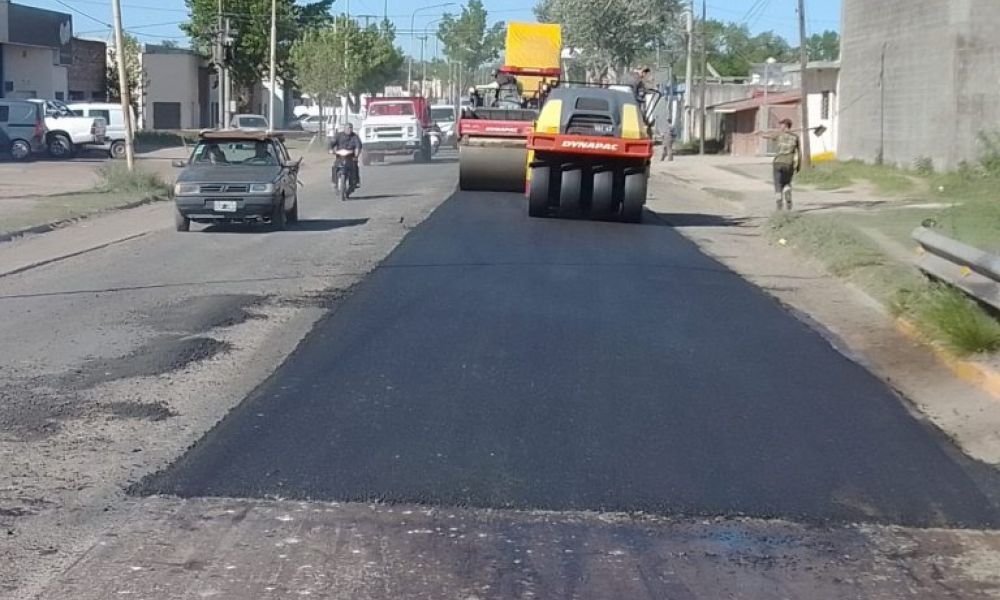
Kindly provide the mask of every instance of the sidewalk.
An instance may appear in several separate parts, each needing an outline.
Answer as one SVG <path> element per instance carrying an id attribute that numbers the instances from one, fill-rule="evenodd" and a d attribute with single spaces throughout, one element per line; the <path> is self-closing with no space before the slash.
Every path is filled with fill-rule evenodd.
<path id="1" fill-rule="evenodd" d="M 0 163 L 0 241 L 18 232 L 89 216 L 107 210 L 133 205 L 143 199 L 126 194 L 101 192 L 95 189 L 100 184 L 99 169 L 113 162 L 94 154 L 67 161 L 40 161 L 25 163 Z M 168 148 L 137 156 L 136 167 L 155 173 L 168 182 L 174 178 L 176 172 L 171 163 L 174 159 L 187 157 L 185 148 Z"/>
<path id="2" fill-rule="evenodd" d="M 673 162 L 653 162 L 649 207 L 707 253 L 765 291 L 825 337 L 848 358 L 863 364 L 904 395 L 917 410 L 953 439 L 969 456 L 993 465 L 1000 465 L 1000 400 L 954 376 L 951 370 L 925 345 L 905 336 L 885 307 L 857 287 L 834 276 L 819 261 L 773 241 L 768 227 L 775 208 L 768 160 L 725 156 L 680 156 Z M 864 194 L 817 191 L 797 189 L 795 193 L 797 212 L 856 212 L 906 201 L 899 198 L 873 198 Z"/>

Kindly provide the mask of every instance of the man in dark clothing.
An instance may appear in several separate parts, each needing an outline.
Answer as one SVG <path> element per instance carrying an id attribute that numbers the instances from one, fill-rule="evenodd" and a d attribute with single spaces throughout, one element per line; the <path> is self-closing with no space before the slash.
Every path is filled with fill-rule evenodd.
<path id="1" fill-rule="evenodd" d="M 361 184 L 359 160 L 362 150 L 362 143 L 359 137 L 353 130 L 353 125 L 349 122 L 345 124 L 343 131 L 337 134 L 329 144 L 329 150 L 331 154 L 340 149 L 345 149 L 354 151 L 353 170 L 353 186 L 360 189 Z"/>
<path id="2" fill-rule="evenodd" d="M 645 67 L 634 72 L 632 86 L 637 101 L 641 104 L 645 101 L 646 91 L 646 81 L 651 72 L 651 68 Z"/>

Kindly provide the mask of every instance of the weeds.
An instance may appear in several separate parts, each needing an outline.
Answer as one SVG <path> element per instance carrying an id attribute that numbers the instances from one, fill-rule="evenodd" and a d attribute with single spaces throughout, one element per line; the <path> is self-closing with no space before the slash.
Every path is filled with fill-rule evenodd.
<path id="1" fill-rule="evenodd" d="M 928 283 L 917 289 L 904 289 L 899 291 L 892 307 L 896 314 L 910 318 L 933 339 L 960 355 L 1000 351 L 1000 323 L 993 314 L 958 290 L 944 284 Z"/>
<path id="2" fill-rule="evenodd" d="M 146 195 L 167 195 L 171 189 L 158 174 L 141 169 L 137 167 L 133 172 L 129 172 L 125 163 L 116 161 L 108 163 L 98 169 L 99 182 L 97 186 L 98 191 L 108 193 L 132 193 Z"/>
<path id="3" fill-rule="evenodd" d="M 925 156 L 915 158 L 913 167 L 916 174 L 924 177 L 928 177 L 934 174 L 935 170 L 932 158 Z"/>
<path id="4" fill-rule="evenodd" d="M 914 175 L 894 167 L 888 166 L 869 165 L 859 161 L 851 161 L 839 162 L 834 161 L 819 164 L 801 173 L 798 178 L 799 182 L 808 185 L 812 185 L 825 190 L 841 189 L 849 186 L 859 181 L 867 181 L 874 185 L 877 191 L 882 194 L 891 195 L 909 191 L 915 186 Z"/>

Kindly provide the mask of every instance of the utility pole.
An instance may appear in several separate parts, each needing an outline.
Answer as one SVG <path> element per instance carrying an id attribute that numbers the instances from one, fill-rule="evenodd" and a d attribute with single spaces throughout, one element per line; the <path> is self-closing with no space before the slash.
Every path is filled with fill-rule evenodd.
<path id="1" fill-rule="evenodd" d="M 421 43 L 420 46 L 420 61 L 422 66 L 422 70 L 420 90 L 420 95 L 425 96 L 426 76 L 426 64 L 424 52 L 425 43 L 427 39 L 427 35 L 417 36 Z"/>
<path id="2" fill-rule="evenodd" d="M 233 102 L 232 93 L 232 75 L 228 66 L 224 70 L 225 96 L 224 127 L 228 127 L 232 116 L 232 106 Z M 231 43 L 231 21 L 229 17 L 225 18 L 223 43 L 224 45 L 224 62 L 228 62 L 228 50 Z"/>
<path id="3" fill-rule="evenodd" d="M 707 74 L 707 41 L 706 32 L 707 10 L 707 0 L 703 0 L 703 6 L 701 24 L 701 33 L 702 55 L 701 59 L 702 83 L 700 93 L 700 133 L 699 154 L 705 154 L 706 122 L 707 111 L 706 102 Z"/>
<path id="4" fill-rule="evenodd" d="M 112 0 L 117 64 L 119 79 L 119 92 L 126 132 L 125 133 L 126 159 L 128 171 L 133 172 L 134 166 L 133 129 L 131 103 L 131 96 L 128 87 L 126 68 L 125 51 L 122 27 L 120 0 Z"/>
<path id="5" fill-rule="evenodd" d="M 693 117 L 692 113 L 693 101 L 693 64 L 694 42 L 694 10 L 693 1 L 686 12 L 687 49 L 686 64 L 685 86 L 684 105 L 684 127 L 682 140 L 686 143 L 691 142 L 691 132 L 693 128 Z"/>
<path id="6" fill-rule="evenodd" d="M 223 114 L 225 101 L 224 86 L 224 62 L 225 58 L 224 53 L 222 25 L 222 6 L 223 0 L 218 0 L 217 23 L 216 21 L 215 38 L 216 78 L 216 82 L 218 97 L 218 102 L 216 119 L 219 130 L 225 127 Z"/>
<path id="7" fill-rule="evenodd" d="M 801 87 L 801 128 L 803 132 L 801 139 L 801 167 L 806 168 L 811 167 L 811 154 L 809 132 L 808 89 L 808 53 L 806 33 L 805 5 L 804 0 L 798 0 L 798 9 L 800 40 Z"/>
<path id="8" fill-rule="evenodd" d="M 272 0 L 271 12 L 270 47 L 269 84 L 270 92 L 268 116 L 268 131 L 274 132 L 275 107 L 275 103 L 277 95 L 276 84 L 276 39 L 277 35 L 276 12 L 276 0 Z"/>

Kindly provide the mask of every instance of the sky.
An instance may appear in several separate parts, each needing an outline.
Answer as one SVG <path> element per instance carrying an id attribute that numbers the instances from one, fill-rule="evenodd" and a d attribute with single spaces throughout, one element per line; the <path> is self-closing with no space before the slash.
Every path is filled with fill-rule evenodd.
<path id="1" fill-rule="evenodd" d="M 452 6 L 440 7 L 447 0 L 336 0 L 334 11 L 341 14 L 349 3 L 351 15 L 381 15 L 387 9 L 399 32 L 399 44 L 405 52 L 419 55 L 419 44 L 411 30 L 411 18 L 416 30 L 431 29 L 431 38 L 425 51 L 431 57 L 438 54 L 433 34 L 437 21 L 444 11 L 457 12 L 465 0 L 454 0 Z M 796 10 L 797 0 L 710 0 L 707 5 L 709 18 L 747 24 L 754 33 L 773 30 L 795 44 L 798 37 Z M 184 0 L 121 0 L 124 28 L 145 43 L 160 43 L 169 39 L 185 47 L 188 41 L 178 27 L 187 17 Z M 74 31 L 77 36 L 111 40 L 111 0 L 13 0 L 14 3 L 53 10 L 73 15 Z M 806 0 L 807 26 L 808 33 L 821 32 L 828 29 L 839 30 L 841 0 Z M 532 9 L 537 0 L 483 0 L 491 20 L 534 20 Z"/>

